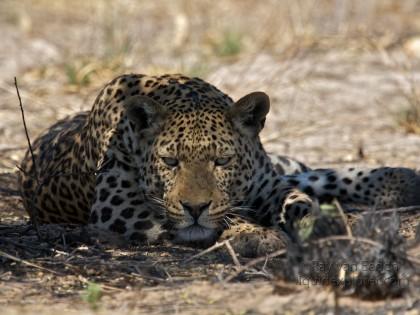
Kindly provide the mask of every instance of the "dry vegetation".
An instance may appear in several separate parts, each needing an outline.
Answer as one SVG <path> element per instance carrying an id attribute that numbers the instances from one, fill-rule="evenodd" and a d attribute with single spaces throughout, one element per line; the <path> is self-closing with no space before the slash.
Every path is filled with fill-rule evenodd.
<path id="1" fill-rule="evenodd" d="M 397 165 L 416 168 L 420 165 L 420 96 L 419 92 L 420 64 L 420 2 L 412 0 L 337 0 L 261 1 L 241 0 L 209 1 L 205 0 L 141 1 L 119 0 L 112 1 L 2 0 L 0 4 L 0 28 L 2 32 L 0 57 L 0 314 L 64 313 L 75 314 L 98 312 L 102 314 L 236 314 L 355 313 L 386 313 L 417 314 L 420 307 L 419 250 L 419 210 L 401 209 L 399 218 L 383 214 L 385 221 L 358 214 L 352 215 L 354 235 L 368 239 L 371 243 L 340 241 L 290 249 L 289 254 L 263 261 L 226 282 L 238 269 L 224 247 L 187 262 L 199 250 L 170 246 L 114 248 L 97 242 L 81 229 L 56 226 L 41 227 L 42 241 L 28 224 L 16 188 L 16 167 L 27 147 L 12 77 L 18 76 L 31 138 L 59 118 L 90 107 L 99 88 L 109 79 L 124 72 L 160 73 L 179 72 L 203 77 L 237 98 L 253 90 L 264 90 L 271 95 L 272 109 L 262 138 L 268 150 L 296 157 L 312 166 L 334 167 L 348 165 Z M 287 268 L 296 265 L 296 259 L 326 264 L 332 261 L 339 265 L 361 260 L 377 265 L 384 262 L 397 264 L 398 268 L 392 270 L 390 281 L 367 292 L 352 282 L 342 286 L 296 285 L 295 271 Z M 299 274 L 317 279 L 343 277 L 341 268 L 328 276 L 303 263 Z M 375 280 L 388 276 L 377 272 Z M 240 264 L 246 265 L 250 260 L 240 259 Z"/>

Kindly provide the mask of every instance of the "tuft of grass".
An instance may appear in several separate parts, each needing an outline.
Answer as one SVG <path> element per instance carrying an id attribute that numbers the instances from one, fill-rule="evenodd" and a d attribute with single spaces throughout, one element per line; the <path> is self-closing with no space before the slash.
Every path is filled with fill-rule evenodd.
<path id="1" fill-rule="evenodd" d="M 89 307 L 93 310 L 97 310 L 99 307 L 99 303 L 102 296 L 102 289 L 100 285 L 92 282 L 89 282 L 87 286 L 82 294 L 82 299 L 89 304 Z"/>
<path id="2" fill-rule="evenodd" d="M 411 105 L 407 108 L 402 111 L 399 115 L 398 120 L 399 125 L 403 127 L 408 133 L 413 133 L 420 134 L 420 104 L 416 104 L 418 105 Z"/>
<path id="3" fill-rule="evenodd" d="M 189 76 L 194 77 L 200 77 L 202 78 L 207 76 L 210 71 L 209 68 L 208 64 L 204 63 L 198 63 L 200 64 L 195 64 L 183 70 L 182 72 Z"/>
<path id="4" fill-rule="evenodd" d="M 404 128 L 408 133 L 413 133 L 420 134 L 420 95 L 415 85 L 415 82 L 410 82 L 410 91 L 406 93 L 402 93 L 408 105 L 397 115 L 397 120 L 398 124 Z"/>
<path id="5" fill-rule="evenodd" d="M 219 41 L 215 43 L 215 51 L 218 56 L 225 57 L 230 57 L 238 55 L 241 51 L 243 47 L 242 42 L 242 36 L 238 33 L 230 31 L 228 31 L 223 33 L 223 35 Z"/>
<path id="6" fill-rule="evenodd" d="M 71 63 L 64 64 L 65 77 L 69 86 L 68 89 L 72 91 L 78 91 L 82 88 L 93 85 L 104 78 L 108 78 L 110 79 L 115 76 L 115 73 L 120 73 L 125 70 L 124 59 L 116 57 L 112 59 L 106 59 L 88 60 L 90 59 L 77 60 Z"/>
<path id="7" fill-rule="evenodd" d="M 357 296 L 359 298 L 369 300 L 378 300 L 389 298 L 400 297 L 411 288 L 409 280 L 416 270 L 407 258 L 405 243 L 403 237 L 399 232 L 400 220 L 396 212 L 390 217 L 374 211 L 362 214 L 351 227 L 351 234 L 347 234 L 344 221 L 338 216 L 330 216 L 336 211 L 331 207 L 321 209 L 320 215 L 309 221 L 311 232 L 299 233 L 297 242 L 290 242 L 288 249 L 287 262 L 282 265 L 281 277 L 299 284 L 304 284 L 301 279 L 311 279 L 315 284 L 327 285 L 341 294 Z M 307 228 L 309 224 L 301 226 L 297 228 Z M 307 237 L 303 240 L 300 235 Z"/>
<path id="8" fill-rule="evenodd" d="M 69 64 L 65 64 L 65 71 L 68 84 L 80 87 L 84 87 L 89 85 L 91 82 L 91 76 L 94 72 L 95 71 L 95 67 L 93 67 L 91 63 L 82 63 L 76 62 Z"/>

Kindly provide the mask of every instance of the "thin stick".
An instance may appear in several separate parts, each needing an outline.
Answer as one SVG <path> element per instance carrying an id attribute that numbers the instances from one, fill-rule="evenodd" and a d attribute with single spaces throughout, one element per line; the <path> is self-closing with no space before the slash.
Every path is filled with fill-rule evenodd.
<path id="1" fill-rule="evenodd" d="M 381 243 L 368 238 L 359 237 L 355 237 L 346 235 L 332 235 L 334 236 L 330 236 L 316 240 L 311 241 L 311 243 L 315 243 L 322 244 L 327 243 L 333 241 L 355 241 L 361 243 L 367 244 L 372 246 L 380 248 L 384 246 Z"/>
<path id="2" fill-rule="evenodd" d="M 17 167 L 22 173 L 29 177 L 34 178 L 37 184 L 37 187 L 30 200 L 28 200 L 28 205 L 31 221 L 37 233 L 38 238 L 42 239 L 39 227 L 38 214 L 38 209 L 35 200 L 36 197 L 39 193 L 47 180 L 54 176 L 59 176 L 64 175 L 60 173 L 49 176 L 41 181 L 39 177 L 40 174 L 38 173 L 37 166 L 34 153 L 29 134 L 26 122 L 24 110 L 20 92 L 18 86 L 17 79 L 15 76 L 14 82 L 19 102 L 21 113 L 23 125 L 29 149 L 31 156 L 35 177 L 27 173 L 22 167 L 18 166 Z"/>
<path id="3" fill-rule="evenodd" d="M 14 77 L 14 82 L 19 102 L 24 129 L 28 145 L 30 152 L 34 170 L 35 174 L 35 180 L 39 189 L 40 183 L 38 176 L 37 167 L 30 138 L 26 123 L 23 105 L 22 102 L 18 86 L 16 77 Z M 30 211 L 30 215 L 31 221 L 34 226 L 37 233 L 38 239 L 42 239 L 40 232 L 38 218 L 38 210 L 35 204 L 35 196 L 32 196 L 31 200 Z M 19 167 L 19 170 L 23 171 L 23 169 Z M 23 172 L 26 176 L 25 172 Z"/>
<path id="4" fill-rule="evenodd" d="M 362 243 L 370 245 L 376 247 L 384 247 L 381 243 L 365 238 L 360 238 L 352 236 L 344 235 L 339 235 L 335 236 L 332 236 L 313 241 L 312 242 L 321 244 L 333 241 L 349 241 Z M 277 257 L 286 253 L 288 249 L 281 249 L 266 256 L 257 258 L 251 261 L 242 267 L 225 279 L 226 283 L 232 280 L 236 277 L 241 273 L 252 267 L 257 264 L 271 258 Z M 409 255 L 407 255 L 407 260 L 413 263 L 420 265 L 420 259 Z"/>
<path id="5" fill-rule="evenodd" d="M 188 258 L 182 262 L 183 264 L 191 262 L 191 261 L 203 256 L 215 250 L 227 245 L 225 244 L 233 238 L 230 238 L 221 242 L 217 242 L 212 246 L 200 252 L 199 253 Z"/>
<path id="6" fill-rule="evenodd" d="M 252 260 L 245 265 L 239 268 L 232 274 L 223 281 L 226 283 L 232 280 L 236 277 L 241 273 L 245 271 L 259 263 L 262 262 L 266 261 L 268 259 L 280 256 L 286 253 L 287 251 L 286 249 L 282 249 L 274 252 L 266 256 L 257 258 Z"/>
<path id="7" fill-rule="evenodd" d="M 356 237 L 344 235 L 334 235 L 332 236 L 326 237 L 318 240 L 310 241 L 316 243 L 321 244 L 333 241 L 346 241 L 357 242 L 367 244 L 375 247 L 382 248 L 385 246 L 379 242 L 366 238 Z M 420 265 L 420 259 L 410 255 L 407 255 L 406 258 L 411 262 Z"/>
<path id="8" fill-rule="evenodd" d="M 9 254 L 1 250 L 0 251 L 0 256 L 2 256 L 6 258 L 23 264 L 29 266 L 34 267 L 34 268 L 49 272 L 54 274 L 57 275 L 63 276 L 65 274 L 60 273 L 48 268 L 41 266 L 35 264 L 28 261 L 15 256 Z"/>
<path id="9" fill-rule="evenodd" d="M 338 211 L 343 222 L 345 224 L 347 235 L 351 237 L 353 236 L 352 231 L 349 225 L 346 214 L 345 214 L 344 210 L 341 205 L 337 199 L 334 199 L 334 204 L 338 210 Z"/>
<path id="10" fill-rule="evenodd" d="M 26 137 L 28 145 L 31 155 L 32 161 L 34 166 L 35 174 L 39 174 L 37 172 L 35 160 L 33 150 L 26 123 L 24 111 L 22 102 L 18 86 L 16 77 L 14 77 L 14 82 L 18 98 L 20 107 L 23 124 Z M 38 180 L 38 178 L 35 179 Z"/>
<path id="11" fill-rule="evenodd" d="M 242 266 L 237 257 L 237 255 L 232 246 L 231 245 L 229 240 L 228 239 L 225 243 L 226 248 L 230 255 L 234 263 L 237 267 L 241 267 Z"/>
<path id="12" fill-rule="evenodd" d="M 395 208 L 377 209 L 376 208 L 373 212 L 364 210 L 356 209 L 353 208 L 347 209 L 347 212 L 356 212 L 361 214 L 362 215 L 370 214 L 375 213 L 384 213 L 382 214 L 397 212 L 413 212 L 420 211 L 420 206 L 416 206 L 399 207 Z"/>
<path id="13" fill-rule="evenodd" d="M 134 265 L 134 269 L 136 270 L 136 273 L 133 272 L 130 274 L 136 277 L 141 278 L 148 280 L 156 281 L 162 283 L 167 281 L 167 279 L 156 277 L 149 275 L 147 275 L 143 274 L 138 266 Z"/>

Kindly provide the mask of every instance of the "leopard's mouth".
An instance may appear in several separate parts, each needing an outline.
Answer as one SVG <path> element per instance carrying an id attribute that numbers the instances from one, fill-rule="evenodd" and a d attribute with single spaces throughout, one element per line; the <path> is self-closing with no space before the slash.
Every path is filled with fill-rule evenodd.
<path id="1" fill-rule="evenodd" d="M 199 224 L 195 223 L 183 228 L 176 230 L 174 237 L 174 242 L 179 244 L 190 245 L 196 247 L 207 247 L 215 243 L 217 239 L 220 235 L 220 231 L 218 229 L 205 227 Z"/>

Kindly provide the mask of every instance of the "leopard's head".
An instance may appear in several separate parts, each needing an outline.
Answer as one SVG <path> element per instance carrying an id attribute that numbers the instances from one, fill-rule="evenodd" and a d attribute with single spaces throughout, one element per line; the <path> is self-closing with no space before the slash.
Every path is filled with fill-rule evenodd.
<path id="1" fill-rule="evenodd" d="M 139 183 L 149 198 L 157 203 L 156 207 L 163 209 L 175 235 L 175 240 L 181 242 L 207 244 L 214 242 L 225 225 L 229 223 L 227 215 L 235 211 L 235 207 L 245 200 L 255 179 L 261 160 L 265 156 L 259 137 L 269 110 L 269 97 L 261 92 L 253 92 L 234 103 L 228 99 L 207 100 L 201 104 L 183 102 L 183 106 L 165 106 L 147 97 L 137 96 L 127 103 L 127 114 L 135 127 L 139 146 L 137 159 L 140 166 Z"/>

